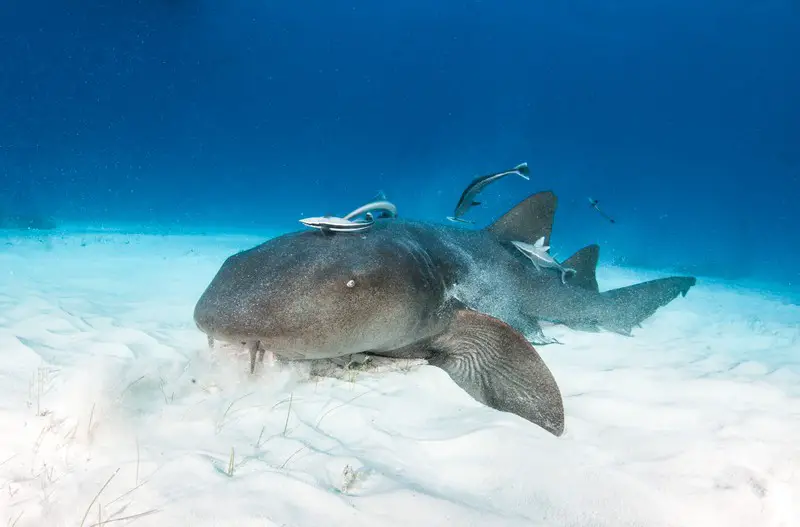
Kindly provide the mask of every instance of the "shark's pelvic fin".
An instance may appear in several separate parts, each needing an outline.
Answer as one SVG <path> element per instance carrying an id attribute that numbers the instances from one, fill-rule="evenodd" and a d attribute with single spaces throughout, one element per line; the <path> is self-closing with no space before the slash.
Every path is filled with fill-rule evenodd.
<path id="1" fill-rule="evenodd" d="M 599 259 L 599 246 L 596 244 L 592 244 L 581 249 L 561 264 L 566 268 L 572 268 L 575 272 L 566 280 L 569 284 L 586 289 L 591 291 L 598 292 L 599 288 L 596 276 L 596 269 Z"/>
<path id="2" fill-rule="evenodd" d="M 526 317 L 524 334 L 527 340 L 534 346 L 540 346 L 554 344 L 562 344 L 555 338 L 546 336 L 538 320 L 534 317 Z"/>
<path id="3" fill-rule="evenodd" d="M 522 201 L 486 228 L 490 232 L 502 239 L 509 240 L 515 240 L 534 245 L 540 238 L 544 237 L 543 245 L 549 245 L 555 213 L 557 206 L 557 199 L 554 193 L 550 191 L 544 191 L 532 195 Z"/>
<path id="4" fill-rule="evenodd" d="M 478 401 L 498 410 L 514 413 L 540 426 L 556 436 L 560 436 L 564 430 L 564 412 L 562 396 L 554 377 L 539 355 L 523 335 L 504 322 L 484 314 L 468 309 L 461 309 L 455 313 L 454 319 L 447 331 L 432 340 L 431 345 L 433 353 L 428 360 L 430 364 L 441 368 L 446 371 L 456 384 Z"/>

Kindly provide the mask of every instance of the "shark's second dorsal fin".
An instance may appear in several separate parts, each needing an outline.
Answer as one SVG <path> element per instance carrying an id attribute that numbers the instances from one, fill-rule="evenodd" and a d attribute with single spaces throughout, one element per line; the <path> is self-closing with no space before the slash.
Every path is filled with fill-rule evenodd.
<path id="1" fill-rule="evenodd" d="M 544 245 L 550 245 L 550 239 L 557 202 L 555 194 L 551 191 L 543 191 L 530 196 L 518 204 L 485 229 L 503 239 L 520 241 L 534 245 L 540 238 L 544 237 Z"/>
<path id="2" fill-rule="evenodd" d="M 575 270 L 567 280 L 569 284 L 599 293 L 599 288 L 596 276 L 596 269 L 599 259 L 599 247 L 596 243 L 582 248 L 561 264 L 567 268 L 571 268 Z"/>

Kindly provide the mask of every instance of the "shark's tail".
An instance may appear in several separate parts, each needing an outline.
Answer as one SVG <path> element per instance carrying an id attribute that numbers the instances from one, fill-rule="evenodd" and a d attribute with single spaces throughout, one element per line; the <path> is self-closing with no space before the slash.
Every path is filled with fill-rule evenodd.
<path id="1" fill-rule="evenodd" d="M 586 320 L 563 321 L 567 326 L 589 330 L 596 330 L 597 326 L 626 335 L 656 311 L 680 295 L 685 296 L 690 288 L 696 284 L 696 277 L 671 277 L 654 280 L 600 293 L 596 277 L 596 268 L 599 256 L 599 248 L 596 244 L 585 247 L 563 262 L 563 266 L 575 270 L 564 278 L 566 283 L 601 295 L 600 312 L 593 310 Z M 531 195 L 519 203 L 486 229 L 502 240 L 516 241 L 532 244 L 543 238 L 542 245 L 549 245 L 557 202 L 556 196 L 549 190 Z"/>
<path id="2" fill-rule="evenodd" d="M 640 283 L 634 285 L 611 290 L 601 293 L 602 296 L 608 303 L 600 324 L 603 328 L 625 335 L 629 335 L 633 328 L 652 315 L 657 309 L 666 305 L 679 295 L 685 296 L 690 288 L 696 284 L 696 277 L 668 277 Z"/>

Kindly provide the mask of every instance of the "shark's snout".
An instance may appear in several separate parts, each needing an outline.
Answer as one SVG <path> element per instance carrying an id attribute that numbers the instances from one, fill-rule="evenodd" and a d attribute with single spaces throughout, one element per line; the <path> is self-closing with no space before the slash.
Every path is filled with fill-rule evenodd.
<path id="1" fill-rule="evenodd" d="M 259 333 L 265 333 L 267 320 L 262 320 L 259 328 L 254 328 L 244 302 L 218 296 L 213 290 L 209 289 L 202 296 L 195 307 L 194 314 L 194 320 L 197 327 L 208 336 L 218 340 L 227 341 L 245 341 L 257 338 Z"/>

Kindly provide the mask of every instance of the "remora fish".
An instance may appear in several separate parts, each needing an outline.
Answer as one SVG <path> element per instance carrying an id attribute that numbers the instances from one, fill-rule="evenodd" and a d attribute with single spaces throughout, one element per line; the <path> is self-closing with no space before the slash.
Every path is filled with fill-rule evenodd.
<path id="1" fill-rule="evenodd" d="M 484 230 L 471 230 L 402 219 L 379 220 L 362 236 L 321 236 L 309 231 L 289 233 L 228 257 L 198 301 L 193 314 L 197 327 L 211 339 L 249 344 L 252 370 L 260 350 L 268 350 L 279 358 L 313 360 L 366 354 L 398 358 L 418 358 L 444 370 L 467 393 L 489 407 L 521 416 L 559 437 L 564 431 L 564 409 L 559 387 L 545 363 L 523 334 L 537 329 L 540 318 L 580 329 L 604 328 L 627 335 L 641 322 L 696 284 L 695 277 L 665 277 L 599 293 L 595 277 L 598 249 L 593 244 L 577 252 L 564 263 L 577 271 L 564 286 L 555 273 L 539 273 L 509 241 L 532 243 L 542 237 L 549 240 L 557 198 L 549 191 L 530 196 Z"/>
<path id="2" fill-rule="evenodd" d="M 343 218 L 332 216 L 321 216 L 299 219 L 300 222 L 307 226 L 325 231 L 342 232 L 359 232 L 370 228 L 373 224 L 375 220 L 369 220 L 355 221 Z"/>
<path id="3" fill-rule="evenodd" d="M 588 199 L 591 207 L 595 209 L 598 213 L 606 219 L 612 224 L 617 223 L 615 219 L 609 216 L 599 208 L 599 201 L 590 197 Z"/>
<path id="4" fill-rule="evenodd" d="M 575 269 L 567 268 L 557 262 L 549 253 L 549 245 L 544 245 L 544 237 L 541 237 L 533 244 L 516 241 L 510 242 L 521 251 L 524 255 L 530 259 L 537 270 L 540 270 L 541 267 L 557 269 L 561 274 L 562 283 L 566 284 L 566 275 L 569 273 L 574 273 Z"/>
<path id="5" fill-rule="evenodd" d="M 482 190 L 491 183 L 499 179 L 508 175 L 515 174 L 529 181 L 529 169 L 527 163 L 523 163 L 509 170 L 477 177 L 469 184 L 462 194 L 456 206 L 453 216 L 448 216 L 447 219 L 454 222 L 473 223 L 461 218 L 471 207 L 481 205 L 475 199 Z"/>
<path id="6" fill-rule="evenodd" d="M 323 231 L 342 232 L 361 232 L 371 227 L 374 222 L 374 218 L 370 211 L 379 210 L 383 211 L 379 217 L 384 218 L 397 217 L 397 207 L 392 203 L 385 200 L 371 202 L 364 205 L 347 214 L 344 218 L 327 215 L 318 217 L 305 218 L 298 220 L 306 226 L 319 229 Z M 352 219 L 366 212 L 365 220 L 354 220 Z"/>
<path id="7" fill-rule="evenodd" d="M 379 210 L 384 212 L 378 217 L 382 218 L 397 217 L 397 207 L 392 203 L 385 199 L 377 201 L 374 201 L 364 205 L 347 214 L 344 219 L 349 220 L 361 214 L 366 213 L 367 220 L 371 220 L 374 219 L 370 211 Z"/>

